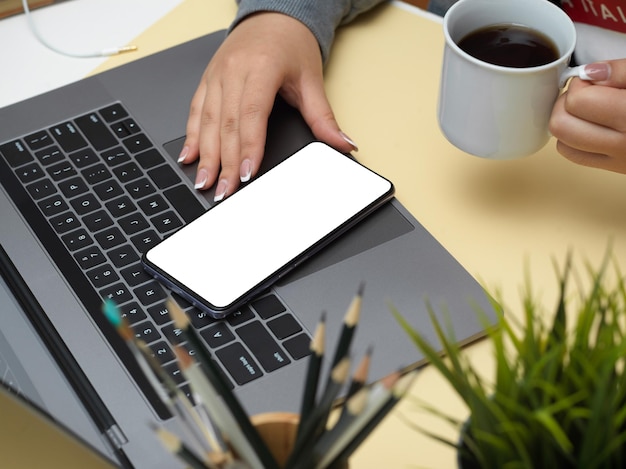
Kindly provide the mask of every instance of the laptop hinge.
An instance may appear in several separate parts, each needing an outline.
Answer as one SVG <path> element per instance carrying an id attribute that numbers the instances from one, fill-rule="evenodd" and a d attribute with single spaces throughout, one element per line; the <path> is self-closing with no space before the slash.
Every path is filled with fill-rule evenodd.
<path id="1" fill-rule="evenodd" d="M 119 449 L 129 441 L 118 425 L 113 425 L 107 429 L 105 434 L 109 441 L 115 449 Z"/>

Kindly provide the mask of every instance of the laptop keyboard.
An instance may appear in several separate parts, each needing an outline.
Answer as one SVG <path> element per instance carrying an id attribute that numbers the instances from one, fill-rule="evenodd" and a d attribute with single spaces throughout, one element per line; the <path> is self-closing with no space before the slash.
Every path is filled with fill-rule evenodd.
<path id="1" fill-rule="evenodd" d="M 194 193 L 169 164 L 119 102 L 0 145 L 1 162 L 0 173 L 5 188 L 62 273 L 161 417 L 167 417 L 167 411 L 143 378 L 124 344 L 103 317 L 101 310 L 102 298 L 109 298 L 116 302 L 138 337 L 145 341 L 163 366 L 189 396 L 189 390 L 176 363 L 172 348 L 180 332 L 174 327 L 165 303 L 169 295 L 173 296 L 190 317 L 233 387 L 244 385 L 309 354 L 310 338 L 290 310 L 271 292 L 257 299 L 223 320 L 215 320 L 178 296 L 168 291 L 145 272 L 140 263 L 141 254 L 163 238 L 203 213 L 204 209 Z"/>

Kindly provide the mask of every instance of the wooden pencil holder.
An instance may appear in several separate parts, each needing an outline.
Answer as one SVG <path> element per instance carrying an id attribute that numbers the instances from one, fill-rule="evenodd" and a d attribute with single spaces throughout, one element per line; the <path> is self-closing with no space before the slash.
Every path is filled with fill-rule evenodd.
<path id="1" fill-rule="evenodd" d="M 265 413 L 252 416 L 251 420 L 258 432 L 261 438 L 266 444 L 280 467 L 284 467 L 287 460 L 295 443 L 299 419 L 299 415 L 294 413 L 280 412 L 274 412 L 272 413 Z M 349 463 L 343 462 L 328 469 L 349 469 Z"/>

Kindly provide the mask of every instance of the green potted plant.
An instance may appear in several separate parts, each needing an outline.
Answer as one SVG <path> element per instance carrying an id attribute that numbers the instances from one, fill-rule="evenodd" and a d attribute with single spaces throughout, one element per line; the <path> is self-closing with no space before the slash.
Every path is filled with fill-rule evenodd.
<path id="1" fill-rule="evenodd" d="M 459 427 L 459 441 L 447 441 L 435 435 L 430 435 L 458 448 L 459 468 L 626 468 L 626 284 L 616 265 L 616 282 L 607 287 L 607 261 L 597 270 L 588 267 L 590 286 L 585 288 L 578 282 L 579 299 L 569 298 L 567 281 L 572 275 L 569 257 L 564 272 L 558 275 L 560 298 L 551 319 L 547 321 L 541 319 L 549 316 L 533 301 L 531 290 L 527 289 L 523 299 L 524 318 L 518 322 L 494 301 L 496 327 L 487 326 L 487 337 L 493 348 L 495 368 L 493 377 L 487 380 L 480 377 L 455 341 L 453 332 L 436 319 L 432 305 L 428 309 L 441 347 L 436 347 L 426 341 L 421 333 L 412 328 L 401 313 L 392 308 L 392 312 L 420 350 L 449 383 L 467 406 L 470 417 L 461 422 L 434 409 L 430 409 Z"/>

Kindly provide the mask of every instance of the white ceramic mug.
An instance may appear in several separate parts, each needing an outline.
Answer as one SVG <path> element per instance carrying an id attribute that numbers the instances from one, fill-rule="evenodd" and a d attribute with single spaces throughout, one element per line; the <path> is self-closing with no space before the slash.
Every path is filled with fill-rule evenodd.
<path id="1" fill-rule="evenodd" d="M 576 41 L 576 33 L 572 21 L 562 10 L 546 0 L 461 0 L 448 10 L 443 20 L 445 46 L 440 88 L 438 116 L 441 130 L 450 142 L 467 153 L 491 159 L 509 159 L 530 155 L 544 146 L 549 138 L 548 123 L 554 103 L 566 78 L 576 71 L 568 67 Z M 542 33 L 551 39 L 558 49 L 558 59 L 546 65 L 524 68 L 513 68 L 494 65 L 477 59 L 460 49 L 457 43 L 468 34 L 489 25 L 508 23 L 526 26 Z"/>

